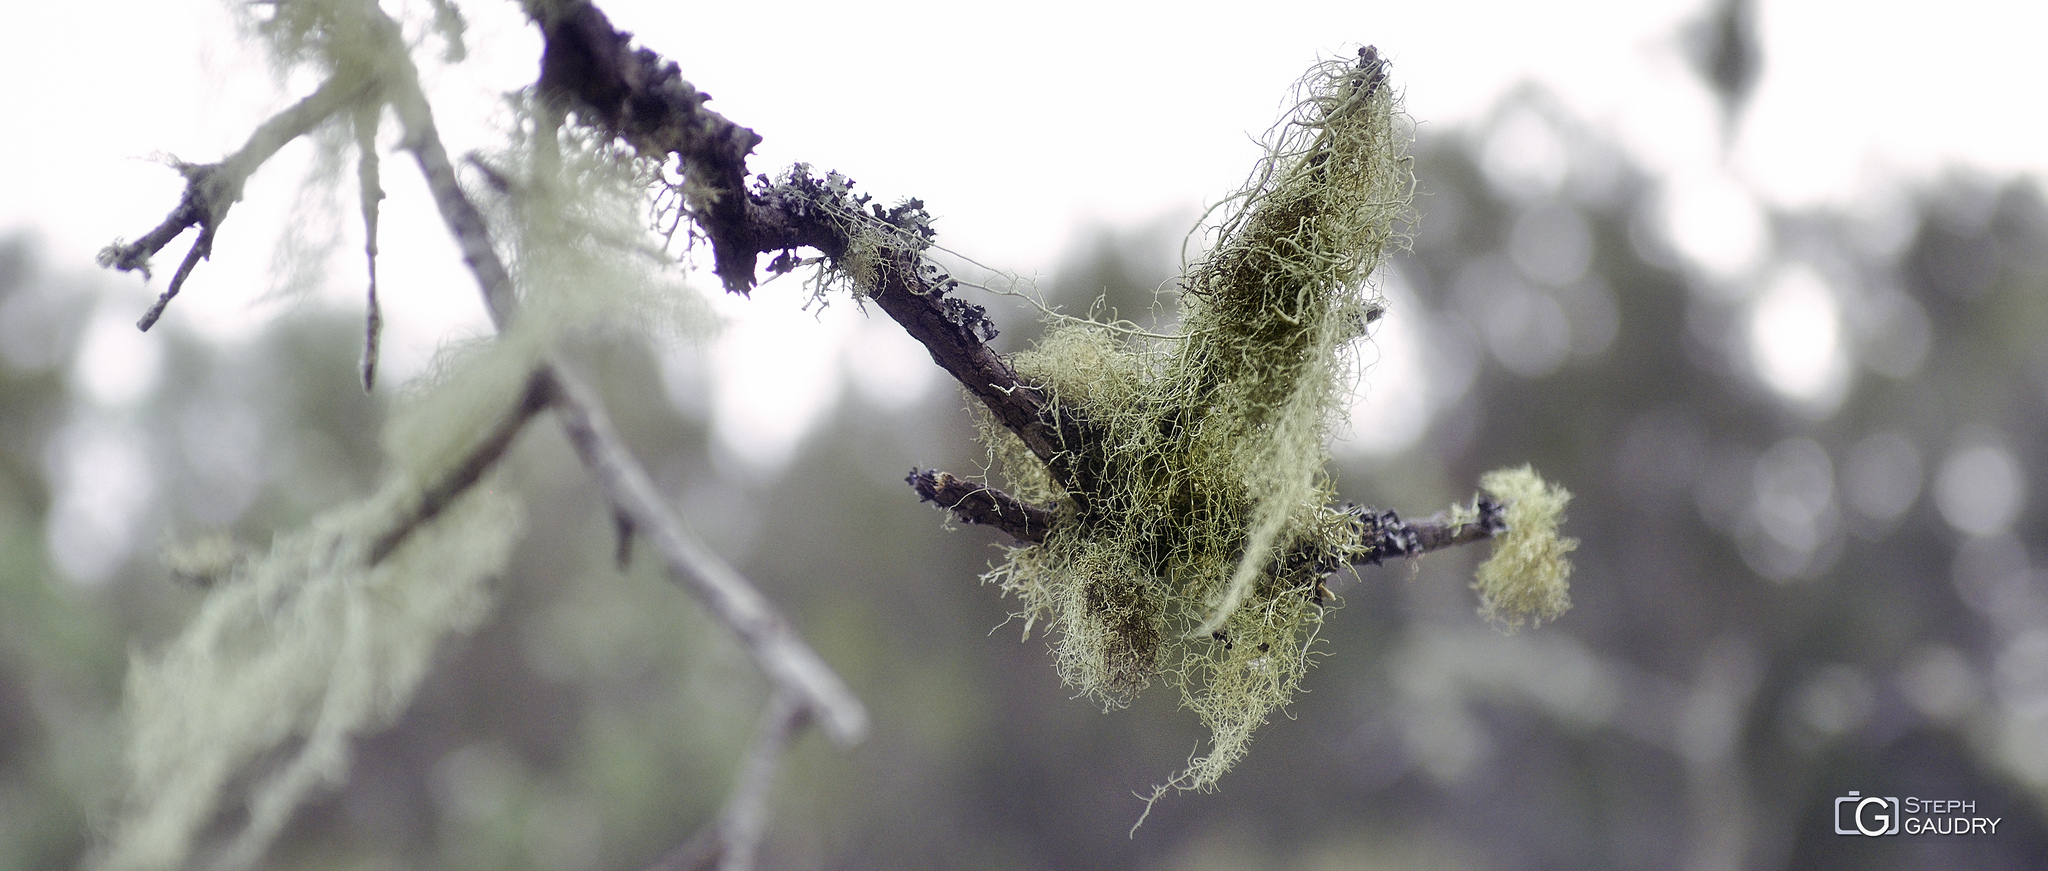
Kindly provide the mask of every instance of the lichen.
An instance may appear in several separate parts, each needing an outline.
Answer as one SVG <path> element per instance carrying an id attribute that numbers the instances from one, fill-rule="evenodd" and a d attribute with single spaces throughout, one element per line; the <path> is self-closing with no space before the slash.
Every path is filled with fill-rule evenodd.
<path id="1" fill-rule="evenodd" d="M 1479 613 L 1511 634 L 1527 623 L 1534 626 L 1557 618 L 1570 607 L 1568 581 L 1572 566 L 1566 556 L 1578 546 L 1577 539 L 1558 536 L 1558 527 L 1571 494 L 1561 486 L 1546 483 L 1528 464 L 1517 468 L 1495 470 L 1481 477 L 1481 488 L 1504 504 L 1507 532 L 1495 539 L 1493 555 L 1478 567 L 1473 585 L 1480 597 Z"/>
<path id="2" fill-rule="evenodd" d="M 1412 185 L 1405 150 L 1408 137 L 1378 58 L 1362 53 L 1360 61 L 1320 63 L 1303 79 L 1298 106 L 1269 136 L 1267 156 L 1211 228 L 1215 248 L 1182 279 L 1183 333 L 1162 341 L 1104 325 L 1058 318 L 1037 347 L 1014 358 L 1018 373 L 1100 431 L 1098 486 L 1085 493 L 1054 492 L 1050 474 L 1014 437 L 991 425 L 983 428 L 1000 474 L 1024 498 L 1054 497 L 1075 513 L 1041 545 L 1016 549 L 988 577 L 1023 600 L 1027 629 L 1045 620 L 1054 630 L 1057 667 L 1064 680 L 1106 707 L 1122 706 L 1156 677 L 1173 684 L 1213 736 L 1207 751 L 1169 781 L 1170 788 L 1207 789 L 1242 756 L 1254 730 L 1294 695 L 1309 663 L 1323 608 L 1312 599 L 1317 570 L 1287 555 L 1346 553 L 1360 546 L 1356 519 L 1329 508 L 1335 491 L 1326 471 L 1325 436 L 1344 408 L 1350 346 L 1379 302 L 1368 282 L 1408 209 Z"/>
<path id="3" fill-rule="evenodd" d="M 700 333 L 709 319 L 704 303 L 664 269 L 669 263 L 647 237 L 636 164 L 582 134 L 529 138 L 483 161 L 501 195 L 493 205 L 522 306 L 497 338 L 450 345 L 398 397 L 382 438 L 390 464 L 377 494 L 318 516 L 304 529 L 279 535 L 262 557 L 223 551 L 224 543 L 173 563 L 210 582 L 206 599 L 180 636 L 159 653 L 134 657 L 127 686 L 128 746 L 126 793 L 110 839 L 92 864 L 106 871 L 152 871 L 189 866 L 197 852 L 212 866 L 233 869 L 254 865 L 299 804 L 344 777 L 352 739 L 390 724 L 403 712 L 443 639 L 477 626 L 491 604 L 488 580 L 503 573 L 523 524 L 519 504 L 488 476 L 424 523 L 419 520 L 427 489 L 467 461 L 479 436 L 511 412 L 535 367 L 569 338 L 594 332 L 610 338 Z M 215 823 L 231 783 L 248 778 L 247 821 L 225 845 L 197 844 L 198 834 Z M 379 543 L 398 528 L 411 530 L 390 554 L 377 558 Z"/>
<path id="4" fill-rule="evenodd" d="M 491 604 L 485 581 L 502 572 L 522 524 L 517 503 L 488 489 L 466 496 L 381 563 L 368 563 L 369 542 L 398 516 L 418 489 L 396 479 L 375 497 L 325 513 L 302 531 L 279 537 L 265 555 L 239 560 L 212 589 L 184 632 L 159 655 L 133 658 L 124 703 L 130 727 L 125 805 L 106 849 L 93 864 L 104 871 L 153 871 L 186 867 L 197 833 L 211 822 L 231 779 L 264 759 L 278 760 L 256 778 L 248 799 L 248 819 L 213 864 L 225 868 L 249 867 L 281 829 L 292 810 L 316 789 L 339 782 L 347 767 L 351 739 L 387 725 L 404 710 L 444 636 L 474 627 Z"/>

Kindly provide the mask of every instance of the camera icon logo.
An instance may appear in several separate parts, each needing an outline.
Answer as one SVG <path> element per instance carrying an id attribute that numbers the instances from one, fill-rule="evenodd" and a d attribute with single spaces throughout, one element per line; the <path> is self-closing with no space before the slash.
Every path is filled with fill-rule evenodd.
<path id="1" fill-rule="evenodd" d="M 1895 797 L 1861 796 L 1859 791 L 1849 791 L 1848 796 L 1835 798 L 1835 833 L 1839 835 L 1860 835 L 1873 837 L 1899 834 L 1901 829 L 1900 800 Z"/>

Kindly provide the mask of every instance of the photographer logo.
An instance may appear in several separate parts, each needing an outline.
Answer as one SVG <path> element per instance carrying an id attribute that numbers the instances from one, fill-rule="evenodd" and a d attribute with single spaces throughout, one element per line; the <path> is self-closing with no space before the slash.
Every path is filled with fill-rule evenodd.
<path id="1" fill-rule="evenodd" d="M 1834 800 L 1834 830 L 1837 835 L 1875 837 L 1901 835 L 1993 835 L 2002 819 L 1978 816 L 1975 800 L 1929 800 L 1916 797 L 1864 796 L 1857 790 Z"/>

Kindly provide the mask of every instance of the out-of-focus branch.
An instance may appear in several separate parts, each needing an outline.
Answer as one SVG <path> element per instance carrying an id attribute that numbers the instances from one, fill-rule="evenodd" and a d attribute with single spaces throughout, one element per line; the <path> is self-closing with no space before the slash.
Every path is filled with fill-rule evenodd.
<path id="1" fill-rule="evenodd" d="M 513 281 L 490 241 L 487 222 L 461 189 L 453 165 L 437 132 L 430 105 L 421 87 L 417 71 L 404 48 L 398 23 L 373 6 L 371 17 L 392 66 L 399 68 L 389 87 L 389 98 L 402 127 L 401 147 L 414 155 L 437 207 L 478 285 L 494 325 L 501 331 L 509 327 L 516 305 Z"/>
<path id="2" fill-rule="evenodd" d="M 720 871 L 751 871 L 766 827 L 767 797 L 782 754 L 794 740 L 805 720 L 805 709 L 793 699 L 779 693 L 769 698 L 754 745 L 737 772 L 735 785 L 719 817 L 688 840 L 674 848 L 647 867 L 644 871 L 707 871 L 715 867 Z"/>
<path id="3" fill-rule="evenodd" d="M 683 525 L 613 427 L 595 393 L 558 361 L 544 362 L 536 374 L 578 454 L 603 491 L 614 512 L 650 539 L 674 579 L 692 589 L 710 613 L 734 632 L 748 652 L 779 689 L 795 693 L 833 743 L 846 747 L 864 738 L 868 713 L 851 691 L 753 586 Z M 399 81 L 391 83 L 391 97 L 404 130 L 404 146 L 415 154 L 445 223 L 459 245 L 498 328 L 507 329 L 515 315 L 516 297 L 510 276 L 491 245 L 486 221 L 460 188 L 432 121 L 431 111 L 408 60 Z M 372 6 L 388 51 L 403 56 L 397 24 Z"/>
<path id="4" fill-rule="evenodd" d="M 616 512 L 628 517 L 665 561 L 672 576 L 687 583 L 709 611 L 738 636 L 754 659 L 777 685 L 794 691 L 809 705 L 820 727 L 835 744 L 846 747 L 864 737 L 868 714 L 855 696 L 757 590 L 682 524 L 659 494 L 650 477 L 627 450 L 592 391 L 557 366 L 553 368 L 554 406 L 572 443 Z"/>
<path id="5" fill-rule="evenodd" d="M 188 228 L 198 227 L 201 233 L 178 268 L 166 290 L 138 322 L 138 329 L 146 331 L 156 322 L 201 259 L 210 257 L 212 243 L 231 206 L 240 199 L 246 180 L 284 145 L 312 131 L 321 123 L 358 101 L 374 84 L 364 76 L 337 74 L 323 83 L 315 92 L 257 127 L 242 148 L 215 164 L 178 163 L 176 168 L 188 181 L 180 202 L 159 225 L 132 243 L 118 241 L 99 252 L 99 265 L 123 271 L 139 270 L 148 278 L 150 258 Z"/>
<path id="6" fill-rule="evenodd" d="M 373 566 L 383 561 L 417 529 L 437 516 L 479 480 L 499 461 L 531 418 L 549 406 L 552 383 L 543 371 L 537 371 L 528 380 L 519 400 L 493 427 L 479 438 L 466 457 L 442 478 L 425 489 L 418 502 L 407 515 L 373 542 L 369 552 L 368 563 Z"/>

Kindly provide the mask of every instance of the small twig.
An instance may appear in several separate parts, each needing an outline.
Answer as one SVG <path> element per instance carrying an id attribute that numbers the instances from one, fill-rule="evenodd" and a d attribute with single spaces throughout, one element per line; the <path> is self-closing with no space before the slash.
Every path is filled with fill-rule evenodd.
<path id="1" fill-rule="evenodd" d="M 1460 512 L 1443 511 L 1421 521 L 1405 521 L 1393 510 L 1375 512 L 1369 509 L 1350 509 L 1359 516 L 1363 525 L 1361 540 L 1365 547 L 1352 555 L 1351 562 L 1355 565 L 1378 564 L 1386 558 L 1417 556 L 1432 551 L 1489 539 L 1507 531 L 1503 504 L 1482 495 L 1476 501 L 1472 511 L 1454 521 Z"/>
<path id="2" fill-rule="evenodd" d="M 200 259 L 210 259 L 211 247 L 219 225 L 226 215 L 224 207 L 216 213 L 219 217 L 202 220 L 200 234 L 174 274 L 166 289 L 137 322 L 137 330 L 146 332 L 158 321 L 171 300 L 175 298 Z"/>
<path id="3" fill-rule="evenodd" d="M 1409 557 L 1492 538 L 1507 531 L 1502 503 L 1481 495 L 1468 512 L 1441 511 L 1424 520 L 1406 521 L 1393 510 L 1380 511 L 1355 507 L 1346 510 L 1358 517 L 1361 525 L 1360 546 L 1337 553 L 1301 551 L 1290 554 L 1285 562 L 1290 571 L 1316 566 L 1323 572 L 1334 571 L 1346 564 L 1361 565 L 1378 564 L 1389 558 Z M 923 500 L 937 504 L 963 522 L 996 528 L 1023 544 L 1042 544 L 1055 525 L 1062 522 L 1087 522 L 1081 519 L 1062 519 L 1054 510 L 1025 502 L 1001 490 L 935 470 L 913 469 L 906 481 Z"/>
<path id="4" fill-rule="evenodd" d="M 807 720 L 807 712 L 799 700 L 778 691 L 768 701 L 756 742 L 741 766 L 732 795 L 728 799 L 719 827 L 724 848 L 719 871 L 750 871 L 766 828 L 767 800 L 781 756 Z"/>
<path id="5" fill-rule="evenodd" d="M 149 276 L 149 259 L 188 228 L 200 227 L 200 236 L 181 263 L 170 284 L 136 326 L 146 332 L 176 296 L 200 259 L 208 258 L 215 235 L 232 205 L 240 199 L 246 180 L 284 145 L 312 131 L 315 127 L 364 96 L 373 83 L 366 77 L 336 74 L 321 85 L 315 92 L 257 127 L 242 148 L 215 164 L 178 164 L 178 168 L 188 182 L 179 204 L 159 225 L 133 243 L 116 242 L 101 251 L 98 260 L 101 266 L 122 271 L 140 271 Z"/>
<path id="6" fill-rule="evenodd" d="M 357 110 L 354 121 L 359 157 L 360 198 L 365 227 L 365 249 L 368 279 L 364 349 L 360 365 L 361 383 L 366 393 L 373 390 L 378 359 L 382 321 L 377 291 L 378 222 L 380 201 L 386 196 L 380 184 L 379 157 L 376 150 L 375 135 L 383 106 L 379 104 Z"/>
<path id="7" fill-rule="evenodd" d="M 632 545 L 635 528 L 634 522 L 626 514 L 614 512 L 613 516 L 616 539 L 614 557 L 615 568 L 623 573 L 630 568 L 633 550 Z"/>
<path id="8" fill-rule="evenodd" d="M 963 479 L 942 471 L 914 469 L 906 480 L 922 499 L 937 504 L 965 523 L 991 526 L 1004 532 L 1020 542 L 1041 544 L 1059 518 L 1052 510 L 1025 502 L 1001 490 Z"/>
<path id="9" fill-rule="evenodd" d="M 517 305 L 511 278 L 490 240 L 487 223 L 463 191 L 435 125 L 432 110 L 421 87 L 417 70 L 403 44 L 398 24 L 373 4 L 371 8 L 373 27 L 400 69 L 392 78 L 389 97 L 402 126 L 401 148 L 413 154 L 447 228 L 457 243 L 465 264 L 477 281 L 493 324 L 501 332 L 508 328 Z"/>

